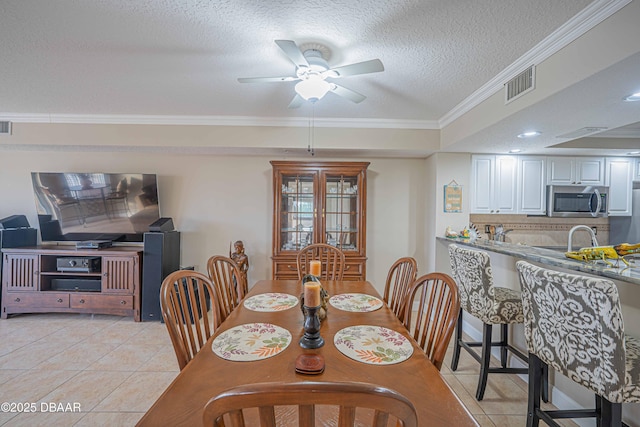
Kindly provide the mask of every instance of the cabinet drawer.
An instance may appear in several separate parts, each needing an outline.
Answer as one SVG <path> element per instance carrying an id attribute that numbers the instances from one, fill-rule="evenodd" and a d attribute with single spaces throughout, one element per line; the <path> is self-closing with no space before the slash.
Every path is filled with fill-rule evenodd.
<path id="1" fill-rule="evenodd" d="M 102 309 L 133 309 L 133 305 L 134 299 L 132 295 L 109 295 L 97 294 L 93 295 L 81 294 L 71 294 L 70 304 L 71 308 Z"/>
<path id="2" fill-rule="evenodd" d="M 64 293 L 43 292 L 35 293 L 15 292 L 17 293 L 7 293 L 6 307 L 13 307 L 43 308 L 47 307 L 52 308 L 69 308 L 69 295 Z"/>
<path id="3" fill-rule="evenodd" d="M 343 280 L 364 280 L 364 262 L 351 262 L 347 261 L 345 264 L 345 270 L 343 276 Z"/>
<path id="4" fill-rule="evenodd" d="M 297 265 L 295 260 L 293 261 L 274 261 L 274 276 L 278 279 L 298 279 Z"/>

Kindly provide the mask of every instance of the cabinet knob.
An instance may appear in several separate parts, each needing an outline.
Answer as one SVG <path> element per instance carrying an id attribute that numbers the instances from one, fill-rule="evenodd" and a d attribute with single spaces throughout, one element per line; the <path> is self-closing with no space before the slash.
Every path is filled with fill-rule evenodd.
<path id="1" fill-rule="evenodd" d="M 15 298 L 14 301 L 15 302 L 17 303 L 21 301 L 21 299 L 19 298 Z"/>
<path id="2" fill-rule="evenodd" d="M 108 275 L 108 272 L 104 272 L 103 275 L 105 277 L 109 276 Z"/>
<path id="3" fill-rule="evenodd" d="M 298 269 L 291 266 L 292 265 L 287 265 L 287 268 L 290 270 L 296 271 Z"/>
<path id="4" fill-rule="evenodd" d="M 121 305 L 125 305 L 126 303 L 126 301 L 122 300 L 120 302 Z"/>
<path id="5" fill-rule="evenodd" d="M 84 299 L 80 299 L 79 302 L 80 304 L 84 304 L 85 302 L 85 300 Z"/>
<path id="6" fill-rule="evenodd" d="M 62 303 L 63 301 L 64 300 L 60 298 L 58 299 L 57 300 L 58 303 Z"/>

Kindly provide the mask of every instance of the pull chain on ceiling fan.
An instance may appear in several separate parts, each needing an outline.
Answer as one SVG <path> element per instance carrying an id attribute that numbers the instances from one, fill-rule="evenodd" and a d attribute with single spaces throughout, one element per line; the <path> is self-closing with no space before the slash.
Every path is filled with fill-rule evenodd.
<path id="1" fill-rule="evenodd" d="M 356 103 L 362 102 L 367 97 L 350 89 L 327 80 L 350 76 L 384 71 L 384 67 L 381 61 L 377 59 L 346 65 L 334 68 L 330 68 L 322 52 L 325 48 L 320 46 L 302 51 L 293 40 L 276 40 L 275 42 L 284 52 L 296 67 L 295 76 L 238 78 L 239 83 L 277 82 L 299 81 L 295 86 L 296 94 L 288 108 L 298 108 L 307 100 L 314 102 L 320 99 L 330 92 L 350 100 Z"/>

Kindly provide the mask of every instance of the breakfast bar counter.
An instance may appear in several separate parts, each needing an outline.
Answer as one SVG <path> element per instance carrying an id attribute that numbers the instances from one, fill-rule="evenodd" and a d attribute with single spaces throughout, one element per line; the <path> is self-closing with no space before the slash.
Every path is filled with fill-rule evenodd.
<path id="1" fill-rule="evenodd" d="M 454 243 L 509 256 L 552 267 L 557 267 L 573 271 L 577 274 L 581 272 L 635 284 L 640 286 L 640 259 L 632 260 L 630 268 L 619 260 L 609 260 L 615 267 L 610 266 L 601 261 L 587 263 L 566 257 L 563 250 L 550 249 L 483 239 L 468 239 L 437 237 L 441 242 Z"/>

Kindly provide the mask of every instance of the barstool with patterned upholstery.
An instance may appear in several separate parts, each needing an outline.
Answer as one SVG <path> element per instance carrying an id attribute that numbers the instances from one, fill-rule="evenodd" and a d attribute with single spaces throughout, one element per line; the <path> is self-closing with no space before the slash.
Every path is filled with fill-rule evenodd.
<path id="1" fill-rule="evenodd" d="M 519 368 L 507 367 L 507 352 L 509 351 L 526 363 L 528 357 L 508 343 L 509 325 L 523 323 L 523 317 L 521 295 L 520 291 L 507 288 L 494 286 L 491 269 L 489 255 L 485 252 L 464 248 L 455 244 L 450 244 L 449 251 L 452 274 L 458 286 L 460 296 L 461 308 L 457 323 L 451 367 L 453 371 L 457 370 L 461 347 L 468 351 L 471 356 L 481 364 L 479 380 L 476 395 L 477 400 L 483 400 L 488 373 L 507 373 L 524 374 L 528 373 L 528 368 Z M 463 310 L 483 322 L 483 335 L 482 342 L 465 342 L 462 338 L 462 314 Z M 490 367 L 491 347 L 500 347 L 500 356 L 501 367 Z M 492 325 L 500 325 L 501 339 L 497 342 L 492 342 Z M 472 347 L 481 347 L 481 354 L 477 353 Z"/>
<path id="2" fill-rule="evenodd" d="M 527 427 L 538 426 L 541 419 L 550 426 L 559 426 L 553 419 L 596 417 L 598 427 L 622 426 L 622 402 L 640 402 L 640 339 L 625 335 L 622 312 L 617 287 L 611 280 L 576 275 L 541 268 L 519 260 L 516 264 L 522 287 L 525 338 L 529 354 L 529 390 Z M 539 381 L 543 363 L 596 393 L 595 410 L 563 410 L 541 411 Z"/>

